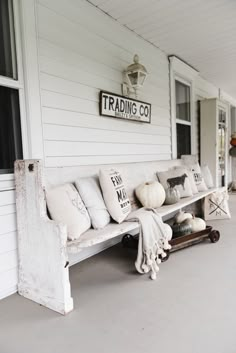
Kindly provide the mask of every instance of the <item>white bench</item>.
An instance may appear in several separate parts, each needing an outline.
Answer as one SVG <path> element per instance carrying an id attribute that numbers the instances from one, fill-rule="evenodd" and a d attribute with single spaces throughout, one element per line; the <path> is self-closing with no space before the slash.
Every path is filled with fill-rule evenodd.
<path id="1" fill-rule="evenodd" d="M 37 160 L 20 160 L 15 162 L 16 194 L 16 198 L 18 233 L 19 265 L 19 276 L 18 291 L 21 295 L 60 313 L 65 314 L 73 310 L 73 300 L 71 296 L 71 288 L 69 278 L 69 265 L 74 264 L 81 261 L 81 253 L 92 247 L 105 242 L 110 239 L 114 239 L 114 244 L 119 241 L 122 236 L 128 233 L 139 233 L 139 225 L 135 222 L 111 223 L 102 230 L 87 230 L 77 241 L 67 241 L 67 230 L 64 224 L 54 222 L 48 218 L 47 213 L 44 187 L 50 187 L 67 182 L 73 182 L 79 177 L 97 175 L 100 168 L 110 166 L 91 166 L 69 167 L 44 169 L 41 162 Z M 163 161 L 121 164 L 117 164 L 116 168 L 122 173 L 130 200 L 133 208 L 137 207 L 134 195 L 134 190 L 140 183 L 156 179 L 156 172 L 166 170 L 174 166 L 182 165 L 182 160 Z M 157 209 L 163 219 L 182 208 L 194 203 L 215 191 L 217 189 L 213 189 L 185 198 L 173 205 L 163 206 Z"/>

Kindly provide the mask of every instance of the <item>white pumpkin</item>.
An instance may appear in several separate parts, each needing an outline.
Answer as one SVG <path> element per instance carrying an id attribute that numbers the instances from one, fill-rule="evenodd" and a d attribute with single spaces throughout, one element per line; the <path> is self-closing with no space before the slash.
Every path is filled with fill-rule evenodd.
<path id="1" fill-rule="evenodd" d="M 187 212 L 181 211 L 180 211 L 176 214 L 175 219 L 175 223 L 179 224 L 183 222 L 188 219 L 192 219 L 193 218 L 192 214 Z"/>
<path id="2" fill-rule="evenodd" d="M 142 205 L 142 206 L 150 208 L 157 208 L 161 206 L 164 203 L 166 194 L 165 193 L 164 187 L 157 181 L 151 181 L 153 182 L 148 182 L 140 184 L 135 190 L 136 195 Z"/>
<path id="3" fill-rule="evenodd" d="M 165 239 L 168 241 L 170 241 L 172 237 L 173 232 L 171 226 L 169 224 L 165 223 L 163 223 L 163 227 L 165 231 Z"/>
<path id="4" fill-rule="evenodd" d="M 184 222 L 191 225 L 192 227 L 192 232 L 198 232 L 204 230 L 206 227 L 206 223 L 203 219 L 196 217 L 195 217 L 191 219 L 188 219 Z"/>

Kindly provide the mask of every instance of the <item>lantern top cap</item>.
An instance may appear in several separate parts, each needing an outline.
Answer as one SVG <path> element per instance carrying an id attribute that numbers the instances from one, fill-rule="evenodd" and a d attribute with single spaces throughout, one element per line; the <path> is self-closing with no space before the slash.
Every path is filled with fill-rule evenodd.
<path id="1" fill-rule="evenodd" d="M 148 73 L 144 65 L 140 64 L 139 61 L 139 56 L 136 54 L 135 54 L 133 59 L 134 63 L 128 66 L 126 72 L 133 72 L 142 71 L 142 72 L 147 74 Z"/>

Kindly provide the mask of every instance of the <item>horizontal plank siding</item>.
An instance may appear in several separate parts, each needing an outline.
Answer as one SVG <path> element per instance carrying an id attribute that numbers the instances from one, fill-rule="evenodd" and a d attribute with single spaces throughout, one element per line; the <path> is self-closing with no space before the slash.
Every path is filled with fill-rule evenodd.
<path id="1" fill-rule="evenodd" d="M 3 206 L 7 205 L 11 205 L 15 203 L 15 191 L 13 190 L 9 190 L 7 191 L 0 191 L 0 207 Z"/>
<path id="2" fill-rule="evenodd" d="M 11 214 L 16 212 L 16 209 L 15 204 L 7 204 L 4 206 L 0 206 L 0 216 Z"/>
<path id="3" fill-rule="evenodd" d="M 17 266 L 18 262 L 17 255 L 17 234 L 15 198 L 15 194 L 14 190 L 9 190 L 0 192 L 0 299 L 13 293 L 17 291 Z"/>
<path id="4" fill-rule="evenodd" d="M 118 163 L 129 163 L 146 161 L 169 160 L 169 153 L 165 154 L 161 154 L 157 154 L 149 155 L 128 155 L 130 154 L 113 156 L 107 155 L 102 156 L 98 155 L 87 157 L 89 156 L 80 156 L 58 157 L 45 157 L 45 166 L 49 168 L 54 167 L 71 167 L 81 165 L 85 166 L 94 165 L 108 164 L 113 163 L 113 164 Z"/>
<path id="5" fill-rule="evenodd" d="M 98 121 L 97 116 L 89 114 L 62 110 L 58 109 L 43 107 L 43 120 L 44 124 L 61 125 L 71 127 L 76 127 L 97 128 L 110 131 L 116 131 L 121 133 L 126 132 L 141 134 L 152 134 L 156 136 L 161 135 L 170 136 L 170 122 L 163 117 L 158 119 L 157 125 L 151 124 L 143 124 L 139 122 L 133 121 L 125 121 L 121 119 L 113 119 L 105 117 L 100 116 Z M 139 129 L 141 125 L 142 129 Z"/>
<path id="6" fill-rule="evenodd" d="M 99 11 L 88 3 L 82 0 L 76 2 L 63 0 L 37 0 L 39 64 L 45 161 L 46 167 L 86 165 L 158 160 L 171 158 L 171 142 L 169 92 L 169 73 L 167 56 L 161 51 L 153 47 Z M 139 99 L 152 103 L 152 111 L 151 124 L 147 124 L 103 117 L 99 116 L 99 91 L 104 90 L 121 94 L 121 87 L 124 77 L 124 71 L 132 61 L 137 49 L 140 59 L 150 73 L 143 88 L 139 93 Z"/>
<path id="7" fill-rule="evenodd" d="M 5 272 L 9 270 L 17 268 L 18 260 L 17 254 L 17 250 L 13 250 L 0 255 L 0 273 Z"/>
<path id="8" fill-rule="evenodd" d="M 0 237 L 0 255 L 14 250 L 17 249 L 17 233 L 15 232 L 11 232 L 9 233 L 1 234 Z"/>
<path id="9" fill-rule="evenodd" d="M 18 273 L 17 268 L 15 268 L 2 272 L 0 272 L 0 299 L 1 299 L 7 296 L 16 292 L 17 290 L 18 277 Z"/>
<path id="10" fill-rule="evenodd" d="M 96 155 L 96 154 L 100 156 L 107 155 L 113 156 L 118 155 L 124 155 L 128 154 L 132 155 L 149 154 L 155 154 L 158 152 L 162 154 L 170 152 L 170 147 L 163 145 L 151 145 L 116 143 L 101 143 L 89 142 L 51 141 L 45 141 L 45 151 L 47 155 L 52 156 L 73 156 L 80 155 L 87 156 Z"/>
<path id="11" fill-rule="evenodd" d="M 13 214 L 1 215 L 0 218 L 0 235 L 3 234 L 12 232 L 16 231 L 17 227 L 16 226 L 16 217 L 15 213 L 11 213 Z"/>
<path id="12" fill-rule="evenodd" d="M 87 128 L 72 126 L 55 125 L 49 124 L 44 124 L 44 136 L 45 140 L 58 141 L 90 142 L 109 143 L 120 143 L 120 131 L 113 130 L 111 135 L 111 131 L 98 128 Z M 122 132 L 122 142 L 132 144 L 149 144 L 158 145 L 162 144 L 167 145 L 170 143 L 168 136 L 162 135 L 158 136 L 158 140 L 155 134 L 145 134 L 129 132 Z"/>

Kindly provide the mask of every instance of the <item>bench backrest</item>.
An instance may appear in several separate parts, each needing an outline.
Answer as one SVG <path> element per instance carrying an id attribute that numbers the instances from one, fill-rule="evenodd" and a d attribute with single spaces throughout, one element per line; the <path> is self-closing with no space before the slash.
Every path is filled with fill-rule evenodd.
<path id="1" fill-rule="evenodd" d="M 179 159 L 175 160 L 154 161 L 148 162 L 131 163 L 123 164 L 117 164 L 85 166 L 70 167 L 50 168 L 45 168 L 45 177 L 46 187 L 49 188 L 61 184 L 68 182 L 74 182 L 77 178 L 81 177 L 98 176 L 99 169 L 103 168 L 107 169 L 112 168 L 119 170 L 121 174 L 127 190 L 128 195 L 131 201 L 131 205 L 135 205 L 134 191 L 137 186 L 141 183 L 149 181 L 157 180 L 156 172 L 165 171 L 173 167 L 182 165 L 182 161 Z"/>

